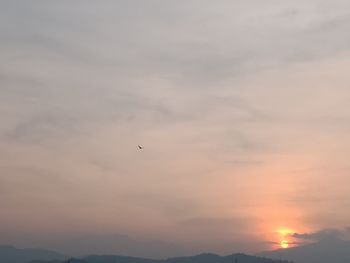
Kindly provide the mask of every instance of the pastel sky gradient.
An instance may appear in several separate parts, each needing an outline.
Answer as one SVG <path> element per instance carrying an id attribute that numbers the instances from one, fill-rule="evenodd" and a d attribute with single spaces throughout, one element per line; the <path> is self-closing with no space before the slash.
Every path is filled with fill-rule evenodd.
<path id="1" fill-rule="evenodd" d="M 63 245 L 78 239 L 102 240 L 112 252 L 115 239 L 126 239 L 131 242 L 160 243 L 170 249 L 165 255 L 211 251 L 221 253 L 241 251 L 250 253 L 273 248 L 284 238 L 297 243 L 291 236 L 281 237 L 281 228 L 300 233 L 310 233 L 326 229 L 346 229 L 350 219 L 350 163 L 350 2 L 346 0 L 264 0 L 192 0 L 42 1 L 36 0 L 22 1 L 0 1 L 0 243 L 58 248 L 65 252 L 69 249 Z M 162 255 L 146 251 L 138 254 L 157 257 Z M 137 149 L 138 144 L 145 146 L 143 152 Z M 83 253 L 83 249 L 68 252 Z"/>

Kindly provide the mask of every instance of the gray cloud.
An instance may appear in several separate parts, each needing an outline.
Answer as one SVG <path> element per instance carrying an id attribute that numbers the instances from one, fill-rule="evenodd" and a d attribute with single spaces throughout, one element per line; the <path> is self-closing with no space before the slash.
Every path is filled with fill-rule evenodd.
<path id="1" fill-rule="evenodd" d="M 334 228 L 324 229 L 316 232 L 308 233 L 296 233 L 292 234 L 293 237 L 297 239 L 312 240 L 320 241 L 321 240 L 333 238 L 348 238 L 350 235 L 350 228 L 348 227 L 349 228 L 339 229 Z"/>

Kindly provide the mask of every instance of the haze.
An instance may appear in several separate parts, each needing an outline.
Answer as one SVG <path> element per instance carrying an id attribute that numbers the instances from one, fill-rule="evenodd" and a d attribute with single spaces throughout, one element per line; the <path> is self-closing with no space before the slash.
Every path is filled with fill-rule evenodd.
<path id="1" fill-rule="evenodd" d="M 99 246 L 99 252 L 113 252 L 115 242 L 122 242 L 124 254 L 136 254 L 134 244 L 141 246 L 138 255 L 157 257 L 190 254 L 203 251 L 222 253 L 237 251 L 253 253 L 274 248 L 286 237 L 291 244 L 301 244 L 307 235 L 313 240 L 319 239 L 319 233 L 348 235 L 349 210 L 350 100 L 349 80 L 350 56 L 350 1 L 305 0 L 283 1 L 273 0 L 223 1 L 195 0 L 41 1 L 0 1 L 0 209 L 0 243 L 34 247 L 43 246 L 74 254 L 87 253 L 86 248 Z M 77 247 L 77 240 L 84 240 L 85 248 Z M 150 247 L 165 248 L 161 252 Z"/>

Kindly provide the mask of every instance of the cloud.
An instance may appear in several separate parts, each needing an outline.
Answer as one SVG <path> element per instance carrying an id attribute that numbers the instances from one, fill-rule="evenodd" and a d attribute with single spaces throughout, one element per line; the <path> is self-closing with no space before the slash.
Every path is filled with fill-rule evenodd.
<path id="1" fill-rule="evenodd" d="M 155 194 L 149 193 L 147 194 L 131 194 L 127 196 L 127 200 L 131 201 L 135 206 L 139 206 L 144 208 L 155 213 L 159 213 L 165 216 L 175 218 L 182 217 L 186 215 L 190 215 L 198 213 L 199 204 L 198 204 L 192 200 L 179 196 L 175 196 L 167 194 Z"/>
<path id="2" fill-rule="evenodd" d="M 265 1 L 224 0 L 214 4 L 209 0 L 190 0 L 185 2 L 156 0 L 144 1 L 107 1 L 103 3 L 77 0 L 73 2 L 64 0 L 53 3 L 2 1 L 0 11 L 0 90 L 1 204 L 12 212 L 7 221 L 11 225 L 12 217 L 23 221 L 23 227 L 37 230 L 44 235 L 41 222 L 49 222 L 49 227 L 64 235 L 79 228 L 81 232 L 105 227 L 104 232 L 137 232 L 170 240 L 189 235 L 197 241 L 209 239 L 231 250 L 234 233 L 237 243 L 247 241 L 242 249 L 249 247 L 251 230 L 259 225 L 258 215 L 276 223 L 299 213 L 295 212 L 285 213 L 283 199 L 291 193 L 297 210 L 305 208 L 307 197 L 296 200 L 296 188 L 307 187 L 313 200 L 323 200 L 319 188 L 324 179 L 324 194 L 332 190 L 328 175 L 319 180 L 319 171 L 311 171 L 318 175 L 308 181 L 309 175 L 302 171 L 295 175 L 286 174 L 286 170 L 318 162 L 336 165 L 333 159 L 346 158 L 348 151 L 348 129 L 343 137 L 330 132 L 324 126 L 339 127 L 338 122 L 348 123 L 348 80 L 349 57 L 342 57 L 342 62 L 335 56 L 349 51 L 349 30 L 348 1 L 337 0 L 330 5 L 325 0 Z M 349 219 L 342 207 L 334 209 L 334 202 L 327 202 L 327 211 L 338 211 L 343 220 Z M 134 151 L 137 143 L 146 144 L 145 152 Z M 279 209 L 253 210 L 263 206 L 273 207 L 276 202 Z M 33 213 L 51 207 L 52 214 Z M 348 201 L 348 189 L 342 189 L 342 198 Z M 296 234 L 296 238 L 307 238 L 311 234 Z M 340 182 L 346 188 L 348 178 Z M 315 121 L 321 125 L 310 129 Z M 307 207 L 305 213 L 316 213 Z M 20 216 L 24 206 L 27 212 Z M 271 211 L 281 211 L 277 216 Z"/>
<path id="3" fill-rule="evenodd" d="M 239 229 L 243 227 L 244 226 L 248 226 L 253 219 L 249 218 L 243 218 L 245 217 L 239 218 L 229 217 L 225 218 L 211 217 L 195 217 L 197 218 L 192 218 L 182 221 L 181 224 L 183 226 L 197 227 L 200 228 L 207 229 L 208 227 L 213 228 L 219 227 L 225 229 L 229 228 L 230 226 Z"/>
<path id="4" fill-rule="evenodd" d="M 258 221 L 256 218 L 250 217 L 232 217 L 228 216 L 226 217 L 196 217 L 190 218 L 186 220 L 180 221 L 177 226 L 178 229 L 183 229 L 184 233 L 191 233 L 195 236 L 199 235 L 203 238 L 210 236 L 215 240 L 227 241 L 234 239 L 238 240 L 247 238 L 254 233 L 247 233 L 247 229 L 252 230 L 252 225 L 256 225 Z"/>
<path id="5" fill-rule="evenodd" d="M 348 226 L 347 228 L 341 229 L 332 228 L 324 229 L 319 231 L 308 233 L 295 233 L 291 235 L 293 237 L 297 239 L 311 240 L 318 241 L 326 239 L 337 238 L 345 238 L 349 237 L 350 233 L 350 229 Z"/>

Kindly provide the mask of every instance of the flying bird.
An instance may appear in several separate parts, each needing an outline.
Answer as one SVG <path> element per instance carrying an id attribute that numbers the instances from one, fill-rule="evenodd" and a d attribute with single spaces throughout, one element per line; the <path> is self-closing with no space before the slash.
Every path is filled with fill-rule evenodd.
<path id="1" fill-rule="evenodd" d="M 139 145 L 138 146 L 139 150 L 143 150 L 144 147 L 143 147 Z"/>

